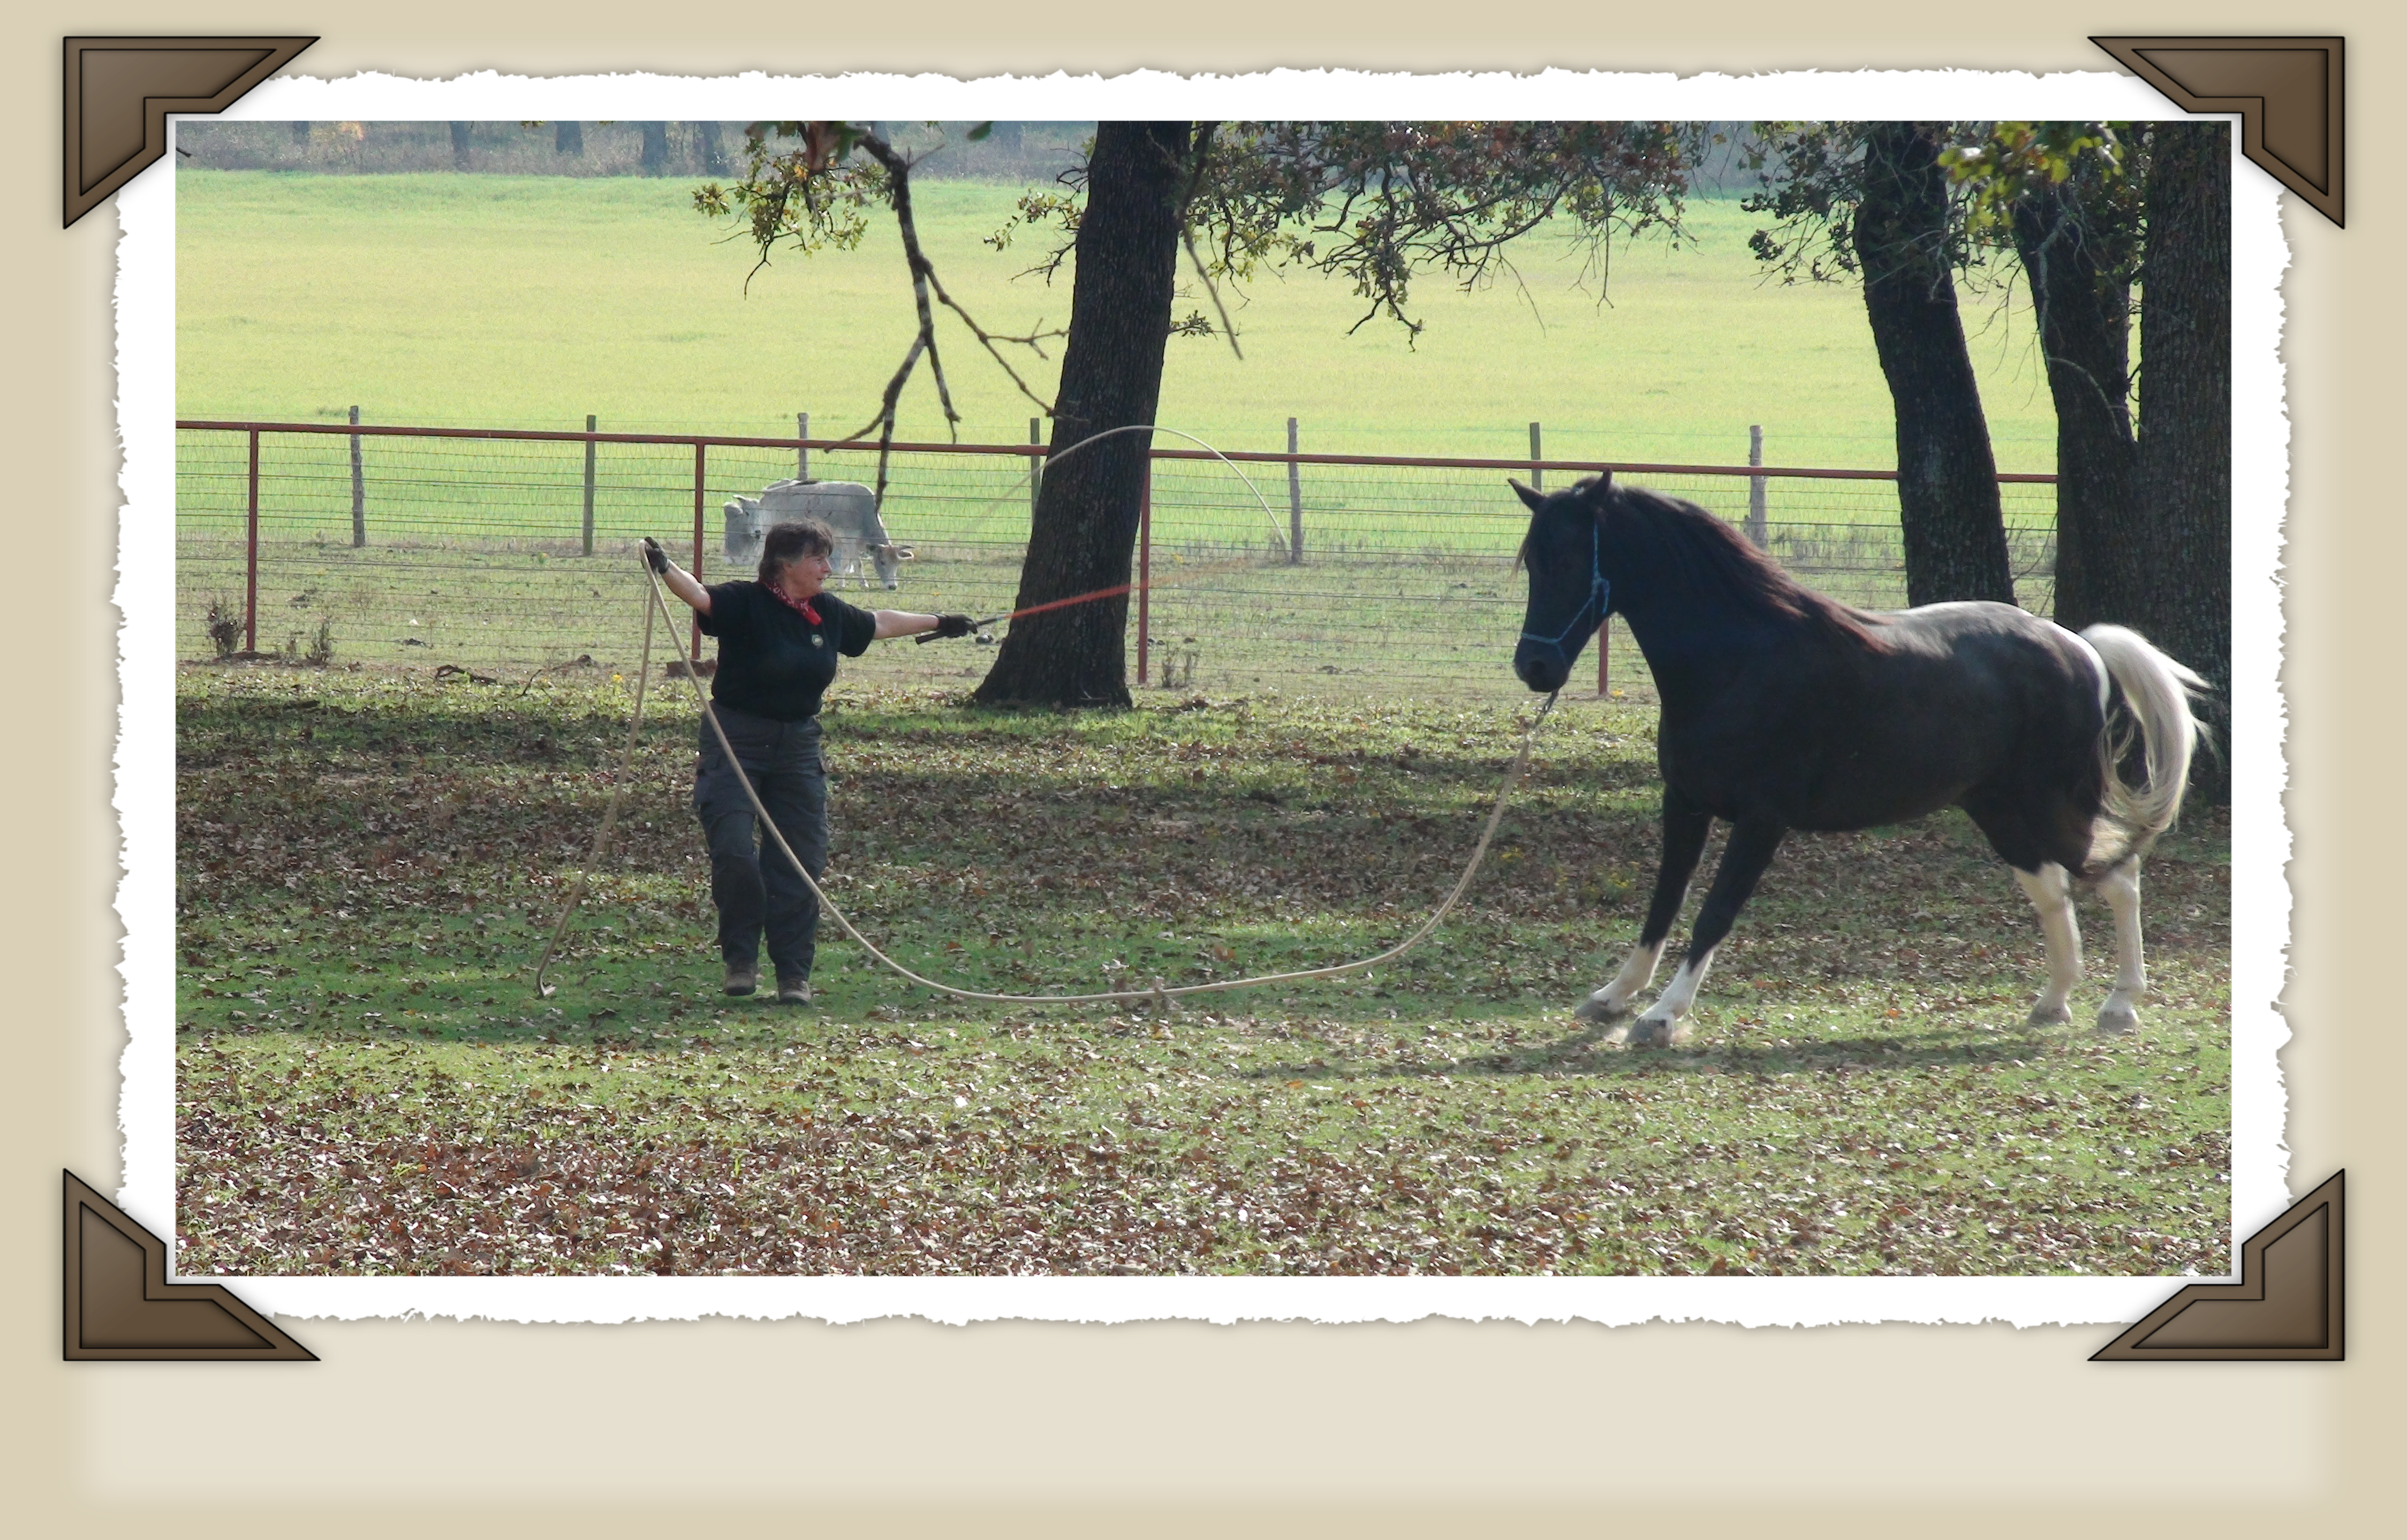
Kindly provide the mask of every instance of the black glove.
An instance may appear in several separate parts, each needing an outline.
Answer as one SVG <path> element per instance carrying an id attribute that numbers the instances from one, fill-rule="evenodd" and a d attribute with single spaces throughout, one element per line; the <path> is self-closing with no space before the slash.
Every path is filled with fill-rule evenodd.
<path id="1" fill-rule="evenodd" d="M 670 563 L 664 550 L 656 539 L 647 536 L 642 541 L 644 557 L 648 565 L 654 574 L 664 576 L 669 569 Z"/>
<path id="2" fill-rule="evenodd" d="M 934 636 L 950 639 L 962 637 L 970 635 L 976 624 L 970 617 L 958 614 L 937 616 L 937 623 L 933 633 Z"/>

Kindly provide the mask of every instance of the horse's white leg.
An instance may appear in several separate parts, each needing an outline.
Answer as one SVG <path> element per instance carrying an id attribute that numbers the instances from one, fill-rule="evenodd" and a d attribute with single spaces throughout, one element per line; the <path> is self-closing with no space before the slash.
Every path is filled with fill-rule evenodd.
<path id="1" fill-rule="evenodd" d="M 1692 1008 L 1714 959 L 1712 948 L 1702 952 L 1690 951 L 1659 998 L 1638 1019 L 1630 1034 L 1633 1045 L 1672 1047 L 1688 1037 L 1689 1030 L 1684 1020 Z"/>
<path id="2" fill-rule="evenodd" d="M 2030 1026 L 2042 1026 L 2070 1022 L 2069 997 L 2082 972 L 2079 934 L 2072 906 L 2069 876 L 2064 866 L 2049 862 L 2033 873 L 2015 869 L 2015 875 L 2037 910 L 2045 946 L 2048 974 L 2046 984 L 2028 1017 Z"/>
<path id="3" fill-rule="evenodd" d="M 2117 971 L 2115 984 L 2097 1020 L 2100 1032 L 2127 1033 L 2137 1026 L 2136 1005 L 2146 990 L 2141 920 L 2138 862 L 2135 858 L 2109 870 L 2099 881 L 2098 888 L 2113 911 L 2116 935 Z"/>
<path id="4" fill-rule="evenodd" d="M 1574 1011 L 1578 1020 L 1617 1023 L 1601 1040 L 1617 1044 L 1627 1038 L 1631 1003 L 1651 982 L 1704 845 L 1711 822 L 1710 814 L 1693 806 L 1674 785 L 1666 784 L 1663 799 L 1663 852 L 1645 920 L 1638 943 L 1613 981 L 1595 991 Z"/>
<path id="5" fill-rule="evenodd" d="M 1720 942 L 1730 932 L 1737 915 L 1776 851 L 1786 829 L 1775 823 L 1751 820 L 1735 825 L 1700 913 L 1686 956 L 1672 983 L 1632 1027 L 1629 1039 L 1633 1046 L 1673 1047 L 1687 1038 L 1690 1030 L 1686 1021 Z"/>
<path id="6" fill-rule="evenodd" d="M 1578 1019 L 1598 1021 L 1611 1021 L 1630 1014 L 1634 999 L 1650 985 L 1666 945 L 1666 937 L 1649 944 L 1643 941 L 1633 948 L 1618 973 L 1609 983 L 1596 991 L 1574 1010 Z"/>

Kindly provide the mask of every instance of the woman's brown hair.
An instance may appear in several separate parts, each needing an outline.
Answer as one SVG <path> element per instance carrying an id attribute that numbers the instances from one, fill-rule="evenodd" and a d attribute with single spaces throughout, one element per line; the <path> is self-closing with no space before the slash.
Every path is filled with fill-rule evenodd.
<path id="1" fill-rule="evenodd" d="M 833 556 L 835 539 L 830 527 L 815 517 L 777 522 L 765 535 L 756 576 L 763 586 L 774 586 L 781 570 L 796 559 L 811 556 Z"/>

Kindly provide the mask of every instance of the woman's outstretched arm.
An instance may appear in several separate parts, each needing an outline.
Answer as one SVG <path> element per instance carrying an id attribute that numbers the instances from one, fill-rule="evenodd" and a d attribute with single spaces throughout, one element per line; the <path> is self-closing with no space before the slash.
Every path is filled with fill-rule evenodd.
<path id="1" fill-rule="evenodd" d="M 881 640 L 898 636 L 933 633 L 951 639 L 969 635 L 973 624 L 966 616 L 934 615 L 880 609 L 873 612 L 876 622 L 875 638 Z"/>
<path id="2" fill-rule="evenodd" d="M 675 594 L 699 614 L 708 615 L 712 608 L 711 597 L 707 590 L 692 576 L 670 561 L 657 540 L 648 536 L 643 542 L 647 563 Z"/>

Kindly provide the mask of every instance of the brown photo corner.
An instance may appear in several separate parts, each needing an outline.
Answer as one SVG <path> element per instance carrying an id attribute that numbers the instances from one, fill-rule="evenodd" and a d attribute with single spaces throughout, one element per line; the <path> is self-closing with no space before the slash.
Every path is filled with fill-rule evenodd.
<path id="1" fill-rule="evenodd" d="M 317 1357 L 221 1285 L 167 1282 L 165 1245 L 71 1173 L 64 1173 L 64 1357 L 69 1361 L 179 1360 L 315 1362 Z"/>
<path id="2" fill-rule="evenodd" d="M 315 36 L 68 37 L 64 40 L 64 225 L 72 225 L 167 151 L 169 113 L 220 113 L 316 42 Z M 68 1360 L 309 1361 L 317 1357 L 221 1285 L 168 1282 L 166 1245 L 72 1174 L 64 1174 L 64 1357 Z M 2093 1362 L 2238 1360 L 2340 1361 L 2343 1356 L 2343 1173 L 2336 1174 L 2243 1244 L 2239 1282 L 2187 1285 L 2094 1355 Z M 2238 114 L 2245 156 L 2335 223 L 2344 225 L 2343 38 L 2100 36 L 2090 40 L 2187 112 Z"/>

